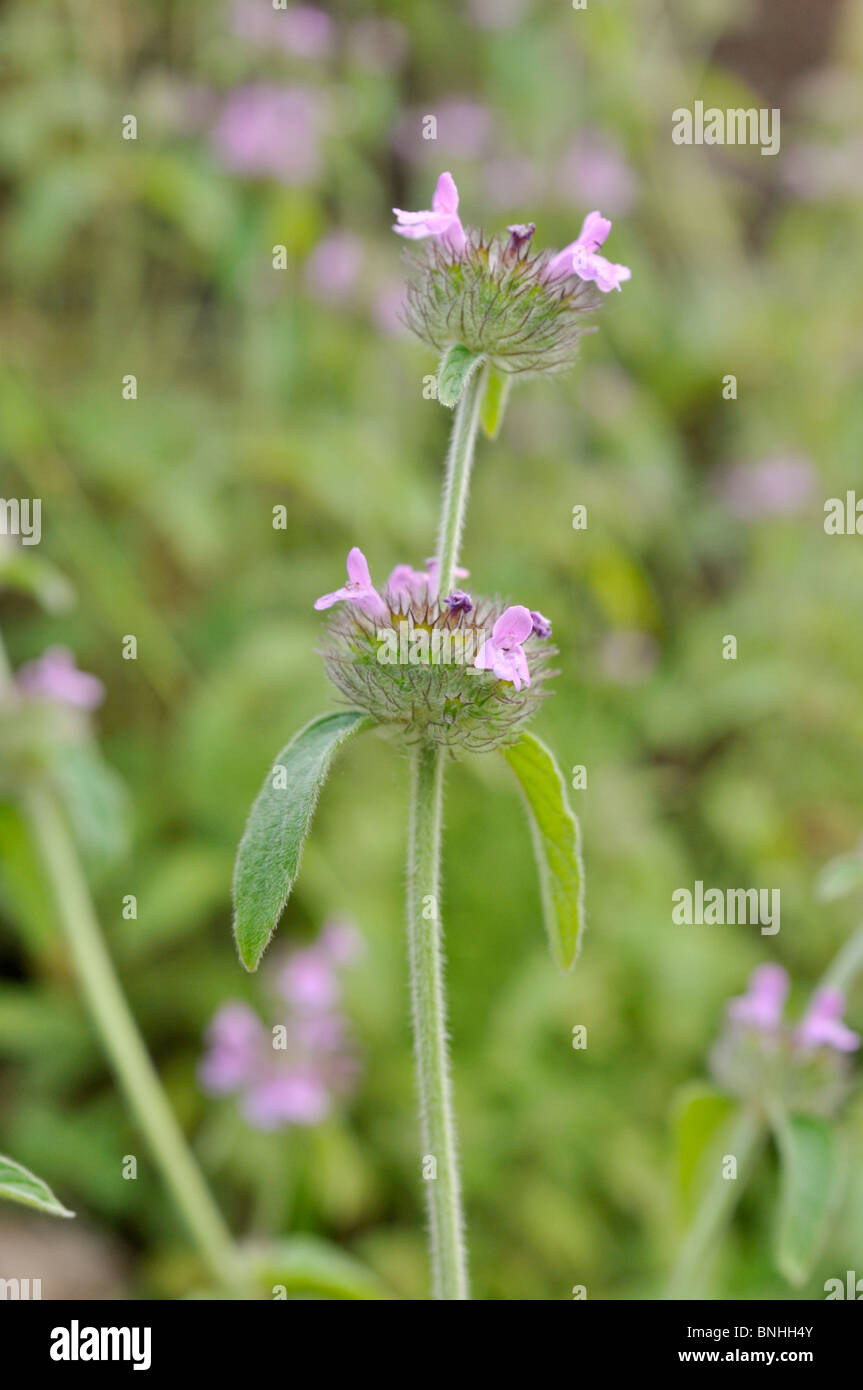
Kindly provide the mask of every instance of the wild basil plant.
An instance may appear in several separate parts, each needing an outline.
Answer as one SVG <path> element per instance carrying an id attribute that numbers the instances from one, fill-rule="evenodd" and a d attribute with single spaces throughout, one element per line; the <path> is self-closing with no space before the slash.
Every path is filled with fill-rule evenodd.
<path id="1" fill-rule="evenodd" d="M 467 1299 L 468 1277 L 448 1059 L 442 953 L 440 857 L 443 780 L 447 759 L 464 752 L 499 755 L 510 765 L 524 796 L 538 865 L 543 913 L 554 957 L 565 971 L 576 962 L 584 918 L 580 834 L 554 754 L 527 728 L 545 696 L 553 654 L 550 621 L 526 602 L 509 603 L 467 587 L 470 573 L 459 564 L 476 437 L 481 427 L 492 440 L 499 430 L 510 385 L 517 377 L 564 371 L 571 367 L 590 312 L 631 273 L 598 254 L 612 224 L 597 211 L 588 214 L 578 238 L 562 251 L 532 251 L 533 224 L 511 226 L 492 238 L 461 224 L 455 181 L 445 172 L 438 180 L 431 210 L 395 211 L 397 234 L 426 244 L 413 255 L 405 318 L 417 335 L 441 355 L 436 381 L 438 402 L 455 410 L 434 556 L 421 567 L 399 563 L 383 584 L 374 584 L 364 552 L 355 545 L 347 556 L 347 580 L 313 605 L 330 613 L 321 639 L 324 664 L 342 707 L 315 719 L 280 750 L 252 809 L 238 852 L 234 883 L 236 944 L 246 969 L 257 968 L 293 888 L 317 799 L 333 757 L 348 740 L 375 727 L 388 730 L 409 752 L 412 768 L 408 838 L 407 923 L 423 1162 L 428 1205 L 433 1295 L 440 1300 Z"/>

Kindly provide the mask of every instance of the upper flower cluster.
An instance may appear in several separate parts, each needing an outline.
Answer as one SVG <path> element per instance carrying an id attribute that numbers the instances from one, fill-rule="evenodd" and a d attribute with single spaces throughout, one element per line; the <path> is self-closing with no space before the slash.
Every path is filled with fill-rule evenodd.
<path id="1" fill-rule="evenodd" d="M 317 610 L 342 605 L 331 620 L 323 653 L 329 677 L 346 698 L 382 723 L 398 725 L 408 737 L 420 737 L 445 745 L 484 749 L 513 742 L 543 695 L 542 684 L 549 674 L 551 624 L 539 611 L 473 596 L 461 588 L 443 596 L 439 592 L 437 561 L 429 560 L 422 571 L 405 564 L 396 565 L 382 591 L 373 585 L 365 555 L 355 546 L 347 556 L 348 583 L 316 600 Z M 466 580 L 469 571 L 456 569 L 457 579 Z"/>
<path id="2" fill-rule="evenodd" d="M 483 234 L 464 227 L 458 214 L 459 194 L 451 175 L 446 171 L 439 178 L 430 209 L 414 212 L 396 209 L 395 232 L 410 240 L 430 239 L 427 253 L 415 261 L 416 276 L 409 286 L 406 313 L 410 328 L 440 352 L 457 343 L 489 358 L 499 370 L 509 373 L 559 371 L 571 366 L 579 337 L 587 330 L 583 314 L 599 305 L 587 287 L 590 282 L 605 294 L 632 277 L 630 269 L 598 254 L 611 229 L 611 222 L 597 210 L 587 214 L 578 237 L 561 251 L 530 254 L 534 223 L 510 225 L 507 237 L 484 238 Z"/>
<path id="3" fill-rule="evenodd" d="M 790 1106 L 830 1112 L 844 1095 L 845 1056 L 859 1049 L 861 1038 L 842 1022 L 845 1002 L 842 991 L 824 987 L 814 992 L 801 1020 L 794 1026 L 785 1023 L 784 1011 L 791 984 L 785 970 L 776 964 L 766 964 L 753 971 L 746 993 L 731 1000 L 727 1009 L 728 1025 L 713 1054 L 713 1068 L 720 1080 L 738 1094 L 758 1097 L 772 1091 L 781 1095 Z"/>

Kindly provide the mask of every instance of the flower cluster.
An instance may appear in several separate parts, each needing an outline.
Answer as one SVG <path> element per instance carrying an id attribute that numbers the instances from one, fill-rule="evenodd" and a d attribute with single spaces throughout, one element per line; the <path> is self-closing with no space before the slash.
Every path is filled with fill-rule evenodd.
<path id="1" fill-rule="evenodd" d="M 632 275 L 628 267 L 609 261 L 599 253 L 612 225 L 598 210 L 587 214 L 578 237 L 560 252 L 531 253 L 534 223 L 508 226 L 506 234 L 486 239 L 482 232 L 463 227 L 458 210 L 458 190 L 447 171 L 438 180 L 431 209 L 415 212 L 396 209 L 395 232 L 410 240 L 428 239 L 428 248 L 414 260 L 414 276 L 408 288 L 406 319 L 411 330 L 440 352 L 456 344 L 487 357 L 495 368 L 508 374 L 563 371 L 572 365 L 579 338 L 590 329 L 584 320 L 585 313 L 598 307 L 599 301 L 589 288 L 591 282 L 603 293 L 618 289 Z"/>
<path id="2" fill-rule="evenodd" d="M 63 647 L 50 647 L 40 657 L 23 664 L 0 694 L 0 793 L 5 795 L 37 771 L 41 772 L 56 765 L 66 749 L 87 741 L 89 736 L 89 715 L 103 700 L 105 692 L 102 682 L 96 677 L 79 669 L 71 652 Z"/>
<path id="3" fill-rule="evenodd" d="M 50 700 L 84 710 L 91 710 L 100 705 L 104 697 L 104 686 L 98 678 L 77 668 L 72 652 L 65 647 L 55 646 L 47 649 L 41 657 L 22 665 L 16 674 L 15 683 L 18 690 L 26 697 Z"/>
<path id="4" fill-rule="evenodd" d="M 395 726 L 409 738 L 481 751 L 514 742 L 546 693 L 543 687 L 555 649 L 549 642 L 552 626 L 539 611 L 471 595 L 461 588 L 445 596 L 438 593 L 437 562 L 430 560 L 423 571 L 404 564 L 396 566 L 382 591 L 373 585 L 364 554 L 355 546 L 347 556 L 348 583 L 316 600 L 316 609 L 337 608 L 330 621 L 322 653 L 329 678 L 350 704 L 367 712 L 379 723 Z M 466 570 L 455 571 L 460 581 L 469 577 Z"/>
<path id="5" fill-rule="evenodd" d="M 727 1012 L 727 1026 L 712 1055 L 712 1066 L 717 1079 L 735 1094 L 760 1100 L 772 1095 L 781 1097 L 790 1108 L 831 1114 L 845 1096 L 848 1054 L 859 1049 L 861 1038 L 842 1022 L 845 1001 L 841 991 L 830 988 L 816 989 L 801 1020 L 794 1027 L 785 1022 L 784 1011 L 791 984 L 786 971 L 778 965 L 768 964 L 754 970 L 746 993 L 730 1001 Z"/>
<path id="6" fill-rule="evenodd" d="M 341 991 L 338 970 L 355 959 L 361 943 L 357 933 L 350 925 L 334 922 L 325 927 L 317 940 L 308 948 L 293 950 L 275 972 L 275 985 L 282 1004 L 287 1005 L 287 1014 L 270 1032 L 255 1010 L 241 1002 L 228 1003 L 218 1010 L 207 1029 L 207 1050 L 198 1072 L 203 1089 L 212 1096 L 237 1095 L 241 1112 L 249 1124 L 264 1131 L 291 1125 L 312 1126 L 326 1119 L 336 1099 L 348 1093 L 357 1075 L 357 1061 L 349 1045 L 347 1023 L 340 1007 Z"/>

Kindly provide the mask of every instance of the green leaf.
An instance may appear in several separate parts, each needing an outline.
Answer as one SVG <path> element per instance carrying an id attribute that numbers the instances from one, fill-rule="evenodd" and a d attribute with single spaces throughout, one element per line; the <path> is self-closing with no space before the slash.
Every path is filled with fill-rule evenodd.
<path id="1" fill-rule="evenodd" d="M 815 895 L 820 901 L 830 902 L 855 892 L 863 891 L 863 854 L 855 851 L 834 858 L 823 867 L 816 880 Z"/>
<path id="2" fill-rule="evenodd" d="M 241 961 L 249 971 L 255 970 L 280 918 L 296 878 L 304 842 L 310 826 L 317 799 L 334 753 L 345 741 L 374 722 L 362 711 L 347 711 L 318 717 L 295 736 L 279 753 L 252 808 L 239 848 L 234 873 L 234 934 Z"/>
<path id="3" fill-rule="evenodd" d="M 266 1246 L 252 1247 L 247 1253 L 247 1270 L 250 1278 L 266 1297 L 274 1297 L 274 1291 L 283 1289 L 287 1295 L 310 1296 L 335 1300 L 365 1301 L 386 1299 L 389 1295 L 375 1274 L 359 1261 L 336 1246 L 318 1238 L 301 1236 L 289 1238 Z"/>
<path id="4" fill-rule="evenodd" d="M 437 376 L 437 394 L 440 404 L 452 409 L 458 403 L 467 382 L 473 372 L 484 360 L 482 354 L 473 353 L 461 345 L 454 345 L 447 350 L 442 357 Z"/>
<path id="5" fill-rule="evenodd" d="M 720 1091 L 700 1083 L 694 1083 L 683 1088 L 676 1097 L 673 1118 L 676 1146 L 678 1188 L 685 1213 L 691 1216 L 699 1177 L 703 1166 L 702 1161 L 734 1109 L 734 1103 Z"/>
<path id="6" fill-rule="evenodd" d="M 7 1157 L 0 1154 L 0 1197 L 59 1217 L 72 1218 L 76 1214 L 62 1206 L 48 1186 L 22 1165 Z"/>
<path id="7" fill-rule="evenodd" d="M 552 753 L 540 740 L 530 733 L 523 733 L 516 744 L 503 750 L 506 759 L 518 778 L 527 806 L 538 870 L 545 923 L 553 955 L 564 970 L 571 970 L 578 955 L 584 922 L 584 892 L 580 831 L 577 819 L 568 802 L 564 780 Z"/>
<path id="8" fill-rule="evenodd" d="M 480 421 L 484 432 L 489 439 L 496 440 L 501 427 L 511 384 L 511 374 L 498 372 L 489 363 L 485 370 L 485 378 L 480 407 Z"/>
<path id="9" fill-rule="evenodd" d="M 781 1181 L 775 1238 L 775 1262 L 782 1275 L 795 1286 L 804 1284 L 820 1253 L 830 1222 L 841 1200 L 845 1175 L 840 1144 L 835 1129 L 812 1116 L 774 1116 L 773 1125 L 780 1161 Z"/>

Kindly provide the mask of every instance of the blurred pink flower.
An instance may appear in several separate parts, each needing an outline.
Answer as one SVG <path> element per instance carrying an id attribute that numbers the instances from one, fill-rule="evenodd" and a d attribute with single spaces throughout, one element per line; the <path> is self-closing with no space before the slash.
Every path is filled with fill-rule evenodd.
<path id="1" fill-rule="evenodd" d="M 602 132 L 587 130 L 578 136 L 563 156 L 555 183 L 555 192 L 566 202 L 578 207 L 593 201 L 610 208 L 615 215 L 621 216 L 629 211 L 635 199 L 637 188 L 636 176 L 613 140 Z"/>
<path id="2" fill-rule="evenodd" d="M 329 234 L 314 248 L 306 264 L 306 281 L 311 291 L 323 300 L 336 302 L 344 298 L 357 282 L 363 259 L 363 247 L 359 239 L 347 232 L 336 231 Z"/>
<path id="3" fill-rule="evenodd" d="M 54 646 L 47 649 L 41 658 L 23 664 L 16 673 L 15 682 L 19 690 L 26 695 L 53 700 L 87 710 L 95 709 L 102 702 L 105 692 L 102 682 L 96 677 L 78 669 L 72 652 L 61 646 Z"/>
<path id="4" fill-rule="evenodd" d="M 766 964 L 755 969 L 750 977 L 746 993 L 729 1001 L 728 1015 L 733 1021 L 765 1031 L 774 1031 L 781 1025 L 786 1000 L 790 989 L 790 982 L 786 971 L 780 965 Z"/>
<path id="5" fill-rule="evenodd" d="M 210 1024 L 207 1035 L 209 1050 L 202 1061 L 199 1072 L 202 1085 L 212 1094 L 226 1094 L 240 1087 L 253 1072 L 262 1044 L 266 1045 L 266 1034 L 262 1023 L 251 1007 L 241 1003 L 229 1003 L 218 1010 Z"/>
<path id="6" fill-rule="evenodd" d="M 216 155 L 227 169 L 250 176 L 271 177 L 291 186 L 312 183 L 320 171 L 319 136 L 325 120 L 325 110 L 320 93 L 310 88 L 269 84 L 240 86 L 229 94 L 211 132 L 211 141 Z"/>
<path id="7" fill-rule="evenodd" d="M 362 956 L 365 946 L 363 938 L 355 925 L 350 921 L 334 918 L 325 925 L 319 938 L 320 949 L 332 963 L 340 968 L 354 963 Z"/>
<path id="8" fill-rule="evenodd" d="M 333 50 L 334 24 L 330 15 L 315 5 L 293 4 L 283 9 L 274 9 L 269 0 L 235 0 L 233 11 L 233 30 L 240 37 L 268 48 L 278 48 L 297 57 L 309 59 L 324 59 Z"/>
<path id="9" fill-rule="evenodd" d="M 816 991 L 812 997 L 804 1017 L 795 1033 L 795 1041 L 800 1048 L 809 1049 L 825 1046 L 841 1052 L 850 1052 L 859 1049 L 861 1038 L 846 1026 L 841 1020 L 845 1005 L 844 994 L 838 990 L 827 988 Z"/>
<path id="10" fill-rule="evenodd" d="M 379 330 L 389 335 L 398 337 L 407 336 L 409 331 L 404 321 L 404 312 L 407 296 L 406 282 L 402 278 L 385 281 L 380 284 L 375 293 L 372 304 L 372 319 Z"/>
<path id="11" fill-rule="evenodd" d="M 288 1006 L 288 1014 L 278 1025 L 279 1033 L 269 1029 L 251 1006 L 236 1002 L 221 1007 L 214 1016 L 206 1033 L 206 1050 L 198 1069 L 202 1089 L 214 1096 L 237 1094 L 242 1114 L 254 1127 L 268 1131 L 287 1125 L 311 1126 L 320 1123 L 330 1113 L 335 1099 L 345 1093 L 357 1076 L 357 1061 L 349 1046 L 346 1020 L 340 1006 L 341 992 L 336 968 L 354 958 L 362 945 L 359 935 L 349 923 L 334 922 L 327 926 L 312 945 L 291 951 L 276 975 L 278 991 Z"/>
<path id="12" fill-rule="evenodd" d="M 730 1000 L 727 1012 L 732 1022 L 778 1038 L 782 1035 L 784 1011 L 790 988 L 790 981 L 786 971 L 780 965 L 766 964 L 755 969 L 750 977 L 746 994 Z M 807 1051 L 826 1046 L 840 1053 L 855 1051 L 860 1045 L 860 1038 L 841 1021 L 846 1001 L 842 992 L 831 988 L 821 988 L 813 994 L 803 1018 L 792 1034 L 796 1048 Z"/>
<path id="13" fill-rule="evenodd" d="M 713 486 L 721 501 L 738 519 L 750 521 L 777 515 L 790 515 L 804 510 L 815 488 L 815 472 L 810 462 L 805 457 L 792 455 L 769 458 L 754 464 L 740 464 L 722 469 L 714 475 Z"/>
<path id="14" fill-rule="evenodd" d="M 486 202 L 496 208 L 525 209 L 539 197 L 540 187 L 535 162 L 525 157 L 511 156 L 495 158 L 484 162 L 482 171 Z"/>
<path id="15" fill-rule="evenodd" d="M 432 102 L 424 108 L 416 107 L 405 112 L 397 122 L 393 135 L 393 145 L 402 158 L 415 162 L 438 161 L 451 156 L 462 160 L 479 159 L 488 154 L 494 123 L 488 108 L 478 102 L 463 98 L 451 98 L 438 102 Z M 436 124 L 435 139 L 424 138 L 424 124 L 426 116 L 434 116 Z"/>
<path id="16" fill-rule="evenodd" d="M 338 982 L 331 964 L 317 949 L 311 948 L 293 952 L 280 973 L 278 983 L 279 992 L 286 1001 L 301 1010 L 326 1010 L 331 1008 L 339 995 Z"/>

